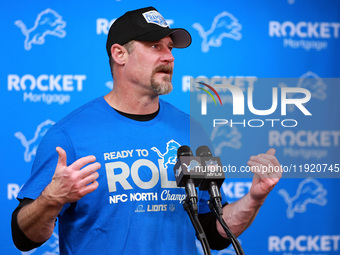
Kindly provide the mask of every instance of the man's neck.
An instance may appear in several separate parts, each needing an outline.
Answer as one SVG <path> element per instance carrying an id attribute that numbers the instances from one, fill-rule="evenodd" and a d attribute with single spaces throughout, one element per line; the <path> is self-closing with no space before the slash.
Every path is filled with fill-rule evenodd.
<path id="1" fill-rule="evenodd" d="M 110 93 L 104 96 L 104 98 L 110 106 L 119 111 L 126 113 L 143 115 L 155 113 L 159 107 L 159 97 L 157 96 L 151 97 L 147 95 L 130 94 L 124 91 L 121 92 L 117 89 L 113 89 Z"/>
<path id="2" fill-rule="evenodd" d="M 119 111 L 115 109 L 115 111 L 116 111 L 123 116 L 124 116 L 131 119 L 138 121 L 149 121 L 153 119 L 157 116 L 159 112 L 159 107 L 158 110 L 155 112 L 151 114 L 131 114 Z"/>

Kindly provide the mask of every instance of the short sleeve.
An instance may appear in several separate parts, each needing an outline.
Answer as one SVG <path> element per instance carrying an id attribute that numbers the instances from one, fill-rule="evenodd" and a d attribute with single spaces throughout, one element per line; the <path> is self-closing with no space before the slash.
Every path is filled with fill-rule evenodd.
<path id="1" fill-rule="evenodd" d="M 68 165 L 74 162 L 76 158 L 74 150 L 71 141 L 66 133 L 56 125 L 51 127 L 49 131 L 46 133 L 38 147 L 37 151 L 31 171 L 31 175 L 20 191 L 17 198 L 19 200 L 26 198 L 35 199 L 40 196 L 41 193 L 47 185 L 51 182 L 58 160 L 58 154 L 56 151 L 56 147 L 60 147 L 64 149 L 67 155 L 67 163 Z M 68 206 L 66 204 L 60 214 L 61 215 Z"/>

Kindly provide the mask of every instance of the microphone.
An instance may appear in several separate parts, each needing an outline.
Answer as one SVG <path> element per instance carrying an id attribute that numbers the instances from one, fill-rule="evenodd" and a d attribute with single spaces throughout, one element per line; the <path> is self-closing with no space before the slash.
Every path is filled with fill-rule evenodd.
<path id="1" fill-rule="evenodd" d="M 174 173 L 176 178 L 176 182 L 178 187 L 184 187 L 187 195 L 186 199 L 192 206 L 193 211 L 197 214 L 198 210 L 197 209 L 197 203 L 198 199 L 197 192 L 195 187 L 199 186 L 206 174 L 201 171 L 201 159 L 198 157 L 194 157 L 192 152 L 189 146 L 184 146 L 179 147 L 177 154 L 177 161 L 174 167 Z"/>
<path id="2" fill-rule="evenodd" d="M 185 187 L 186 197 L 182 202 L 184 210 L 186 211 L 196 231 L 196 237 L 201 243 L 205 254 L 211 255 L 210 247 L 202 226 L 199 221 L 198 216 L 198 210 L 197 203 L 198 199 L 196 187 L 200 185 L 205 175 L 201 170 L 201 161 L 200 157 L 194 157 L 190 147 L 184 145 L 178 148 L 177 155 L 177 161 L 173 169 L 175 174 L 177 186 L 180 187 Z"/>
<path id="3" fill-rule="evenodd" d="M 216 207 L 220 215 L 222 215 L 222 206 L 221 202 L 222 198 L 220 191 L 220 188 L 225 178 L 221 161 L 219 157 L 213 157 L 211 152 L 208 146 L 203 145 L 197 148 L 196 152 L 196 156 L 201 157 L 202 171 L 204 174 L 204 178 L 200 184 L 199 187 L 200 190 L 208 190 L 211 199 L 210 200 Z"/>
<path id="4" fill-rule="evenodd" d="M 202 190 L 209 190 L 210 199 L 208 202 L 210 210 L 211 210 L 220 223 L 232 244 L 235 250 L 236 254 L 244 255 L 243 249 L 240 244 L 227 225 L 223 219 L 222 215 L 223 213 L 221 201 L 222 199 L 221 194 L 219 190 L 225 178 L 221 161 L 219 157 L 213 157 L 211 152 L 208 146 L 200 146 L 196 151 L 196 156 L 201 157 L 201 161 L 205 175 L 203 180 L 200 184 L 199 189 Z"/>

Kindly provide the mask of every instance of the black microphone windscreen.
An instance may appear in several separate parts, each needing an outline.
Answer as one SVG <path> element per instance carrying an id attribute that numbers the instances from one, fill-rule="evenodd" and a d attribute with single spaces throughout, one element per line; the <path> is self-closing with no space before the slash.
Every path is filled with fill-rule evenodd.
<path id="1" fill-rule="evenodd" d="M 177 151 L 177 158 L 179 158 L 181 156 L 192 156 L 193 154 L 189 146 L 184 145 L 180 147 L 179 148 Z"/>
<path id="2" fill-rule="evenodd" d="M 204 145 L 203 145 L 199 147 L 198 147 L 196 151 L 196 156 L 201 157 L 211 157 L 212 155 L 212 154 L 208 146 Z"/>

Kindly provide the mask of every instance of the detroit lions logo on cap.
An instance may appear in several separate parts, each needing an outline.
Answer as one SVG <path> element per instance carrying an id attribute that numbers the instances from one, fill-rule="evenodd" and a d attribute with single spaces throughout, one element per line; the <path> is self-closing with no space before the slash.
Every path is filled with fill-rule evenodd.
<path id="1" fill-rule="evenodd" d="M 143 13 L 143 15 L 145 19 L 148 23 L 153 23 L 163 27 L 168 27 L 168 25 L 162 15 L 158 12 L 154 10 L 153 10 L 151 11 L 150 11 Z"/>

